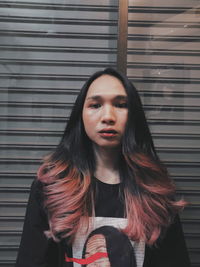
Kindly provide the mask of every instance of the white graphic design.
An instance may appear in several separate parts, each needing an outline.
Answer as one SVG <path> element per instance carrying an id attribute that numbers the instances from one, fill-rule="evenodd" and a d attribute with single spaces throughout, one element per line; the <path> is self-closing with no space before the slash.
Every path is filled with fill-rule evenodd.
<path id="1" fill-rule="evenodd" d="M 72 250 L 73 250 L 73 258 L 77 258 L 80 259 L 82 258 L 83 248 L 86 240 L 89 234 L 94 230 L 100 227 L 105 226 L 112 226 L 118 229 L 122 229 L 126 227 L 127 221 L 127 219 L 123 218 L 100 217 L 99 217 L 93 217 L 95 218 L 90 218 L 90 222 L 89 229 L 88 229 L 83 225 L 79 230 L 76 235 Z M 131 241 L 131 243 L 134 249 L 136 258 L 137 266 L 138 267 L 142 267 L 143 265 L 145 248 L 145 244 L 144 241 L 137 242 Z M 77 263 L 73 263 L 75 267 L 80 267 L 81 265 Z"/>

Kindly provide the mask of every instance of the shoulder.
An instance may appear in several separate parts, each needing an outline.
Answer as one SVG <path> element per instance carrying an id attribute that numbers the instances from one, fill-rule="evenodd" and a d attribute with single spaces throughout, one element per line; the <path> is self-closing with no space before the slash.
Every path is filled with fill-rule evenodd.
<path id="1" fill-rule="evenodd" d="M 177 215 L 174 220 L 160 240 L 154 245 L 152 247 L 146 246 L 145 255 L 145 262 L 144 267 L 148 266 L 149 267 L 184 267 L 189 267 L 190 263 L 187 249 L 182 228 L 182 227 L 179 216 Z"/>
<path id="2" fill-rule="evenodd" d="M 43 209 L 44 207 L 44 197 L 45 199 L 44 190 L 45 184 L 41 182 L 41 181 L 36 178 L 36 180 L 35 178 L 31 184 L 30 189 L 29 203 L 31 202 L 32 205 L 34 205 L 34 202 L 38 207 Z"/>
<path id="3" fill-rule="evenodd" d="M 32 181 L 31 186 L 31 190 L 34 191 L 42 191 L 45 184 L 41 182 L 38 178 L 36 178 Z"/>
<path id="4" fill-rule="evenodd" d="M 39 195 L 43 195 L 44 185 L 41 181 L 36 178 L 36 179 L 33 180 L 30 187 L 30 192 L 33 194 Z"/>

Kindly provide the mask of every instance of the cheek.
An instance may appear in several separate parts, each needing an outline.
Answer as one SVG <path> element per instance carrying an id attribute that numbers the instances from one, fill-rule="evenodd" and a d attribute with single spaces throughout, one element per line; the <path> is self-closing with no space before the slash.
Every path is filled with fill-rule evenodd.
<path id="1" fill-rule="evenodd" d="M 90 111 L 87 111 L 83 112 L 82 118 L 83 122 L 83 125 L 86 133 L 89 138 L 92 138 L 93 134 L 94 136 L 94 131 L 96 127 L 96 125 L 94 117 L 91 113 Z"/>
<path id="2" fill-rule="evenodd" d="M 124 111 L 124 112 L 120 114 L 120 121 L 122 126 L 125 126 L 127 122 L 128 118 L 128 111 Z"/>
<path id="3" fill-rule="evenodd" d="M 97 112 L 95 112 L 91 110 L 86 110 L 84 111 L 83 112 L 82 117 L 83 123 L 85 128 L 87 128 L 96 123 L 98 118 Z"/>
<path id="4" fill-rule="evenodd" d="M 85 110 L 83 110 L 82 117 L 84 128 L 86 129 L 90 123 L 90 117 L 87 111 Z"/>

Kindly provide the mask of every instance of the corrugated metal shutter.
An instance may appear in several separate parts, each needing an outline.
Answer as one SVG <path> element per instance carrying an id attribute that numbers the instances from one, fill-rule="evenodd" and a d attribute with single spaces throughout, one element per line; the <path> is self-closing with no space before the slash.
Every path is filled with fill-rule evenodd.
<path id="1" fill-rule="evenodd" d="M 13 266 L 14 264 L 20 239 L 25 210 L 30 184 L 41 161 L 41 157 L 53 148 L 58 142 L 66 123 L 72 104 L 84 81 L 93 72 L 107 66 L 116 66 L 118 7 L 118 1 L 108 0 L 99 1 L 89 0 L 84 1 L 78 0 L 56 0 L 52 1 L 48 0 L 39 1 L 35 0 L 27 1 L 0 1 L 0 100 L 0 118 L 1 122 L 0 129 L 0 152 L 1 180 L 0 184 L 1 198 L 0 206 L 1 210 L 0 235 L 0 267 Z"/>
<path id="2" fill-rule="evenodd" d="M 200 27 L 199 29 L 200 15 L 199 2 L 194 0 L 186 1 L 187 0 L 165 1 L 157 0 L 151 1 L 145 0 L 141 1 L 137 0 L 129 0 L 128 31 L 128 66 L 127 71 L 128 75 L 140 91 L 147 114 L 157 149 L 162 159 L 167 165 L 172 176 L 176 182 L 179 194 L 184 195 L 185 199 L 191 202 L 182 214 L 182 220 L 192 262 L 192 266 L 200 267 L 200 179 L 199 175 L 200 171 L 200 122 L 199 118 L 200 104 L 200 48 L 199 44 L 200 38 Z"/>

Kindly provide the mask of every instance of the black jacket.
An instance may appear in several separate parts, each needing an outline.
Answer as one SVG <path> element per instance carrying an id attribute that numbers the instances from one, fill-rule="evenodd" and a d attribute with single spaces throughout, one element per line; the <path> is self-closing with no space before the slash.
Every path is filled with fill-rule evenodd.
<path id="1" fill-rule="evenodd" d="M 42 184 L 38 181 L 34 181 L 32 185 L 25 218 L 21 242 L 15 267 L 63 267 L 74 266 L 70 263 L 66 263 L 64 259 L 64 255 L 66 251 L 66 239 L 59 243 L 55 243 L 52 239 L 47 239 L 43 232 L 49 228 L 47 215 L 42 205 L 43 201 L 42 190 Z M 159 244 L 155 247 L 146 246 L 144 263 L 143 267 L 190 267 L 190 264 L 180 221 L 177 216 L 176 219 L 172 225 L 168 229 L 165 236 Z"/>

